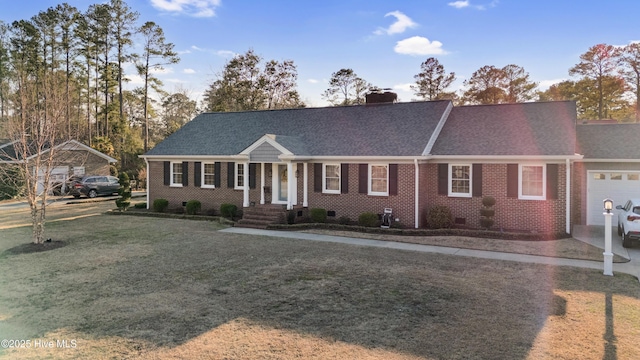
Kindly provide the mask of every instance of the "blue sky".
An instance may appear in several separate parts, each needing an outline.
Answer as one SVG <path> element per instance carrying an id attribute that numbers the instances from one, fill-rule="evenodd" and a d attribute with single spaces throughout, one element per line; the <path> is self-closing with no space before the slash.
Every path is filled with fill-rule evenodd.
<path id="1" fill-rule="evenodd" d="M 306 1 L 296 0 L 127 0 L 127 4 L 140 14 L 140 24 L 152 20 L 162 27 L 168 40 L 180 54 L 181 62 L 158 74 L 169 91 L 181 87 L 190 91 L 193 97 L 198 99 L 232 54 L 243 53 L 251 48 L 265 59 L 293 59 L 298 68 L 298 88 L 302 98 L 310 107 L 327 105 L 321 96 L 332 73 L 342 68 L 351 68 L 361 77 L 379 87 L 395 89 L 401 101 L 408 101 L 415 97 L 409 87 L 422 62 L 432 56 L 438 58 L 448 72 L 454 71 L 458 79 L 452 89 L 462 88 L 462 82 L 483 65 L 504 66 L 511 63 L 522 66 L 543 89 L 555 82 L 569 78 L 568 70 L 590 46 L 600 43 L 623 45 L 640 39 L 637 15 L 640 11 L 640 0 L 595 1 L 591 0 L 426 0 L 419 1 L 335 0 Z M 15 20 L 31 18 L 39 12 L 63 2 L 52 0 L 0 0 L 0 20 L 9 23 Z M 97 0 L 67 0 L 82 12 Z M 131 76 L 133 86 L 140 80 Z"/>

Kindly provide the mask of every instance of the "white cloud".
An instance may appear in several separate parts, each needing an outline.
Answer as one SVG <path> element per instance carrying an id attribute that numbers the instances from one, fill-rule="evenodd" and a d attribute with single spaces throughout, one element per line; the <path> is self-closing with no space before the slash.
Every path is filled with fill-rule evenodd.
<path id="1" fill-rule="evenodd" d="M 397 84 L 393 86 L 393 89 L 399 91 L 406 92 L 410 92 L 412 93 L 413 91 L 411 87 L 411 86 L 416 84 L 412 83 L 405 83 L 403 84 Z"/>
<path id="2" fill-rule="evenodd" d="M 308 79 L 307 81 L 310 83 L 315 84 L 319 82 L 317 79 Z"/>
<path id="3" fill-rule="evenodd" d="M 227 58 L 236 56 L 237 55 L 235 52 L 228 50 L 219 50 L 215 52 L 215 54 L 221 57 Z"/>
<path id="4" fill-rule="evenodd" d="M 448 3 L 448 5 L 459 9 L 464 8 L 470 6 L 470 4 L 468 0 L 463 0 L 465 1 L 457 1 Z"/>
<path id="5" fill-rule="evenodd" d="M 196 72 L 195 70 L 190 68 L 185 68 L 187 69 L 183 69 L 183 73 L 188 74 L 195 74 Z"/>
<path id="6" fill-rule="evenodd" d="M 380 28 L 373 33 L 379 35 L 386 34 L 390 35 L 395 34 L 402 33 L 409 28 L 414 28 L 418 26 L 413 20 L 403 13 L 399 11 L 395 11 L 385 14 L 385 17 L 392 16 L 396 18 L 396 21 L 387 28 Z"/>
<path id="7" fill-rule="evenodd" d="M 568 80 L 564 78 L 559 78 L 561 79 L 557 79 L 543 80 L 539 82 L 538 87 L 539 90 L 543 91 L 547 90 L 550 86 L 554 85 L 566 80 Z"/>
<path id="8" fill-rule="evenodd" d="M 171 13 L 180 14 L 197 17 L 211 17 L 215 16 L 215 8 L 219 7 L 221 3 L 221 0 L 151 0 L 152 6 L 159 10 Z"/>
<path id="9" fill-rule="evenodd" d="M 499 0 L 492 0 L 490 3 L 482 5 L 472 5 L 469 0 L 459 0 L 452 2 L 448 3 L 448 5 L 453 7 L 459 9 L 470 7 L 474 8 L 478 10 L 485 10 L 488 8 L 492 8 L 497 6 L 499 2 Z"/>
<path id="10" fill-rule="evenodd" d="M 126 75 L 125 78 L 129 80 L 128 83 L 130 85 L 144 85 L 144 79 L 140 76 L 136 74 L 129 74 L 131 75 Z"/>
<path id="11" fill-rule="evenodd" d="M 448 53 L 442 49 L 442 43 L 438 41 L 431 41 L 424 37 L 419 36 L 415 36 L 397 42 L 396 46 L 394 48 L 395 53 L 410 55 L 442 55 Z"/>
<path id="12" fill-rule="evenodd" d="M 169 74 L 174 72 L 175 71 L 171 68 L 164 67 L 160 68 L 151 68 L 149 72 L 151 74 Z"/>

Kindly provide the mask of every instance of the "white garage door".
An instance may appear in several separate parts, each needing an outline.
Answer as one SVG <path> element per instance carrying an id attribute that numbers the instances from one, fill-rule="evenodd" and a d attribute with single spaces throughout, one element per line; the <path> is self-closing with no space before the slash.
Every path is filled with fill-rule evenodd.
<path id="1" fill-rule="evenodd" d="M 614 207 L 618 205 L 624 205 L 630 197 L 640 198 L 640 172 L 628 171 L 615 171 L 608 170 L 604 171 L 588 171 L 587 190 L 587 225 L 604 225 L 603 206 L 603 200 L 607 198 L 613 199 Z M 617 211 L 614 210 L 614 215 L 611 221 L 613 225 L 617 224 Z"/>

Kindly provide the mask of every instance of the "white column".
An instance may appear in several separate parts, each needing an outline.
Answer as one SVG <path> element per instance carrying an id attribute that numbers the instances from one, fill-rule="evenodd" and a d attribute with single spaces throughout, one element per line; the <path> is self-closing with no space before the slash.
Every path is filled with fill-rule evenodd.
<path id="1" fill-rule="evenodd" d="M 613 264 L 612 241 L 611 227 L 613 214 L 610 212 L 606 212 L 602 214 L 604 214 L 605 218 L 605 252 L 603 253 L 604 257 L 604 275 L 613 276 L 613 270 L 612 272 Z"/>
<path id="2" fill-rule="evenodd" d="M 149 173 L 150 175 L 149 163 L 148 159 L 145 158 L 146 168 L 146 182 L 145 186 L 146 196 L 146 209 L 149 210 L 150 208 L 150 203 L 149 184 Z"/>
<path id="3" fill-rule="evenodd" d="M 261 178 L 260 191 L 261 195 L 260 200 L 260 204 L 265 204 L 265 194 L 264 190 L 265 184 L 265 163 L 261 163 L 260 171 L 261 173 Z"/>
<path id="4" fill-rule="evenodd" d="M 296 187 L 295 180 L 296 182 L 295 174 L 293 168 L 293 163 L 288 161 L 287 166 L 287 176 L 288 184 L 287 182 L 288 187 L 287 198 L 287 208 L 288 210 L 292 209 L 294 204 L 293 199 L 294 201 L 294 196 L 293 192 Z"/>
<path id="5" fill-rule="evenodd" d="M 248 207 L 250 206 L 249 197 L 249 177 L 250 179 L 249 170 L 249 162 L 243 162 L 244 166 L 243 191 L 244 199 L 243 203 L 243 207 Z"/>
<path id="6" fill-rule="evenodd" d="M 565 207 L 566 205 L 566 233 L 569 234 L 571 233 L 571 165 L 570 160 L 566 159 L 565 165 L 566 177 L 566 188 L 565 192 L 566 202 Z"/>
<path id="7" fill-rule="evenodd" d="M 308 207 L 308 163 L 304 161 L 303 166 L 303 207 Z"/>
<path id="8" fill-rule="evenodd" d="M 419 226 L 419 167 L 418 160 L 414 158 L 415 183 L 414 188 L 415 186 L 415 197 L 414 201 L 415 203 L 415 216 L 414 221 L 416 230 Z"/>

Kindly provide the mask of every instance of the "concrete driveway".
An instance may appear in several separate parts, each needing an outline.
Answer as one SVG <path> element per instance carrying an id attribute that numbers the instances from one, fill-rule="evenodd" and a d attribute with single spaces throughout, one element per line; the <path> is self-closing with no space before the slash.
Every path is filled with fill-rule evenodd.
<path id="1" fill-rule="evenodd" d="M 56 206 L 68 204 L 91 202 L 112 201 L 118 198 L 118 196 L 102 196 L 91 199 L 83 197 L 77 199 L 71 196 L 53 196 L 48 198 L 47 202 L 48 206 Z M 25 209 L 29 207 L 28 203 L 23 200 L 9 200 L 7 201 L 0 201 L 0 212 L 4 210 L 12 210 Z M 146 196 L 146 191 L 132 191 L 132 198 L 137 198 Z"/>
<path id="2" fill-rule="evenodd" d="M 622 238 L 617 234 L 617 230 L 616 226 L 611 226 L 612 242 L 612 252 L 630 260 L 630 262 L 624 266 L 630 266 L 636 269 L 635 270 L 636 275 L 640 280 L 640 241 L 636 241 L 633 245 L 633 247 L 625 248 L 622 245 Z M 585 225 L 574 225 L 573 234 L 574 238 L 592 245 L 604 250 L 605 226 Z"/>

